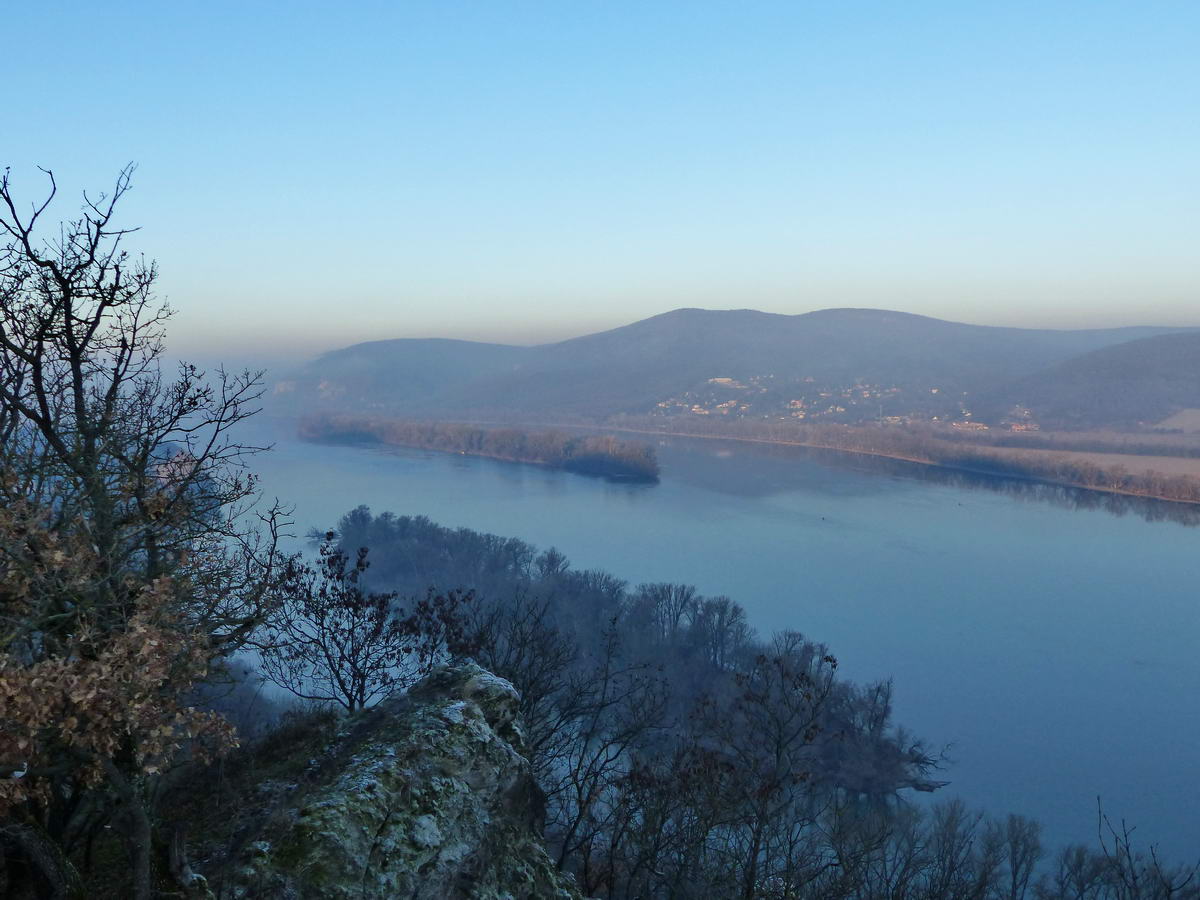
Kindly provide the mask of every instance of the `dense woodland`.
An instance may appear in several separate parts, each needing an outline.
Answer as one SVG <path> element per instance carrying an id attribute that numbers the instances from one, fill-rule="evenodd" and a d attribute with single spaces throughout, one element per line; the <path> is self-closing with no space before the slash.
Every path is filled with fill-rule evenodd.
<path id="1" fill-rule="evenodd" d="M 659 469 L 653 448 L 645 443 L 621 440 L 607 435 L 574 436 L 558 431 L 529 431 L 513 428 L 488 428 L 472 425 L 347 415 L 326 414 L 305 418 L 300 424 L 299 435 L 306 440 L 333 442 L 373 441 L 388 445 L 444 451 L 554 467 L 578 473 L 623 480 L 652 481 L 658 479 Z"/>
<path id="2" fill-rule="evenodd" d="M 891 683 L 857 685 L 840 678 L 831 651 L 793 631 L 760 638 L 749 625 L 743 608 L 728 597 L 704 597 L 688 584 L 629 585 L 607 572 L 575 570 L 557 550 L 540 551 L 521 540 L 441 527 L 422 517 L 375 516 L 361 506 L 338 522 L 336 536 L 344 548 L 371 546 L 368 582 L 377 591 L 447 595 L 453 588 L 475 589 L 461 609 L 466 621 L 462 646 L 521 689 L 531 759 L 546 796 L 546 839 L 558 863 L 575 874 L 585 894 L 598 897 L 1035 898 L 1195 897 L 1166 887 L 1185 884 L 1189 875 L 1138 852 L 1124 831 L 1104 825 L 1100 847 L 1044 848 L 1037 823 L 1017 814 L 996 819 L 968 809 L 960 802 L 913 802 L 942 785 L 941 756 L 891 721 Z M 1141 879 L 1140 894 L 1122 887 L 1131 878 Z"/>

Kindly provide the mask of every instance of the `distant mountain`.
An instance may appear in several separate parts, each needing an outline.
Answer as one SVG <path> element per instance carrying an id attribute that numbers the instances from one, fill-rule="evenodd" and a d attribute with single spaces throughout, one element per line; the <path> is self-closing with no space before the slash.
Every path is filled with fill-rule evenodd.
<path id="1" fill-rule="evenodd" d="M 1114 427 L 1125 428 L 1155 424 L 1186 409 L 1200 409 L 1200 332 L 1186 332 L 1160 335 L 1118 344 L 1076 357 L 987 393 L 977 405 L 981 415 L 999 419 L 1015 406 L 1025 407 L 1043 427 L 1068 428 Z"/>
<path id="2" fill-rule="evenodd" d="M 319 357 L 277 387 L 278 401 L 294 409 L 386 412 L 399 415 L 458 417 L 602 418 L 618 413 L 646 413 L 663 409 L 717 408 L 719 402 L 748 415 L 771 415 L 778 409 L 813 409 L 830 398 L 829 415 L 856 416 L 847 403 L 898 413 L 910 409 L 956 415 L 963 395 L 972 396 L 1099 349 L 1171 331 L 1160 327 L 1065 331 L 1002 328 L 962 324 L 899 312 L 868 309 L 833 309 L 792 316 L 745 310 L 680 309 L 622 327 L 557 343 L 528 347 L 441 340 L 392 340 L 359 344 Z"/>

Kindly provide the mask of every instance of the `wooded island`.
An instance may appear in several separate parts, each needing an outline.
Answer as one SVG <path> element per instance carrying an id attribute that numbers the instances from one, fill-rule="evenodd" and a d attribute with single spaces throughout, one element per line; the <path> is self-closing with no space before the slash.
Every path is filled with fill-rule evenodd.
<path id="1" fill-rule="evenodd" d="M 376 442 L 388 445 L 443 451 L 546 466 L 620 481 L 653 482 L 658 480 L 659 468 L 654 450 L 647 443 L 622 440 L 609 435 L 574 436 L 561 431 L 529 431 L 507 427 L 491 428 L 466 424 L 418 421 L 343 414 L 319 414 L 302 419 L 298 435 L 305 440 L 338 443 Z"/>

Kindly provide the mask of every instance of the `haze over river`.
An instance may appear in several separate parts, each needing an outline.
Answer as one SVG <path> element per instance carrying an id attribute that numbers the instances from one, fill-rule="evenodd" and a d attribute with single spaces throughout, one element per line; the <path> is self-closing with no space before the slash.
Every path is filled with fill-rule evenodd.
<path id="1" fill-rule="evenodd" d="M 556 545 L 577 568 L 601 568 L 629 581 L 691 582 L 705 595 L 726 594 L 742 604 L 761 635 L 787 627 L 828 645 L 848 677 L 863 681 L 892 677 L 897 721 L 936 748 L 948 744 L 952 762 L 941 777 L 953 783 L 935 796 L 958 796 L 993 813 L 1021 812 L 1043 822 L 1047 846 L 1096 840 L 1096 796 L 1113 819 L 1136 825 L 1139 846 L 1155 841 L 1170 860 L 1194 862 L 1200 854 L 1200 538 L 1196 510 L 1165 504 L 1125 501 L 1069 490 L 953 476 L 912 467 L 798 450 L 713 441 L 669 439 L 657 447 L 664 477 L 658 485 L 615 484 L 566 472 L 441 453 L 306 444 L 295 439 L 291 423 L 263 419 L 246 426 L 256 438 L 276 441 L 276 450 L 253 461 L 266 492 L 296 505 L 296 533 L 329 526 L 356 505 L 524 539 L 544 549 Z"/>

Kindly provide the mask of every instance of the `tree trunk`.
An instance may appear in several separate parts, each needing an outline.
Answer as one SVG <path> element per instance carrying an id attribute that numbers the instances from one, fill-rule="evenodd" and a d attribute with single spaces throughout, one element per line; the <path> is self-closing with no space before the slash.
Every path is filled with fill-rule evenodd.
<path id="1" fill-rule="evenodd" d="M 83 882 L 74 866 L 57 845 L 35 826 L 24 824 L 8 824 L 0 828 L 0 853 L 5 844 L 15 848 L 44 880 L 52 900 L 83 900 L 85 894 Z M 6 887 L 6 896 L 13 886 L 9 883 Z"/>
<path id="2" fill-rule="evenodd" d="M 136 783 L 129 778 L 110 760 L 104 760 L 105 773 L 122 804 L 121 815 L 118 820 L 123 826 L 132 868 L 132 900 L 152 900 L 152 826 L 150 817 Z"/>
<path id="3" fill-rule="evenodd" d="M 757 887 L 759 867 L 759 857 L 762 845 L 764 825 L 761 818 L 756 818 L 753 827 L 751 844 L 744 875 L 743 900 L 755 900 Z"/>
<path id="4" fill-rule="evenodd" d="M 130 820 L 129 845 L 133 870 L 133 892 L 134 900 L 153 900 L 152 883 L 152 830 L 149 816 L 139 798 L 135 798 L 127 810 Z"/>
<path id="5" fill-rule="evenodd" d="M 187 857 L 185 828 L 181 825 L 176 825 L 173 830 L 168 853 L 168 863 L 170 874 L 177 884 L 183 889 L 185 896 L 201 896 L 205 895 L 206 880 L 200 875 L 193 871 Z"/>

